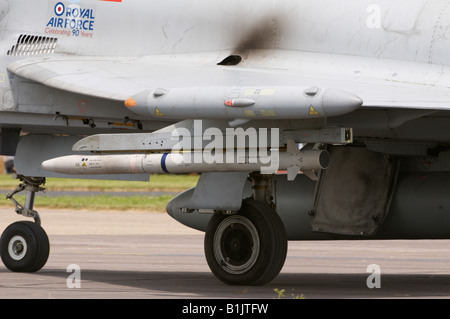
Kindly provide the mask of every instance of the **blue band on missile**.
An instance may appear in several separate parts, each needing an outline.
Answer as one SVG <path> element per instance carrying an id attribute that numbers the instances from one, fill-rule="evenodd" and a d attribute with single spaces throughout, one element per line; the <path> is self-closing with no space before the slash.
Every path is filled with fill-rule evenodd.
<path id="1" fill-rule="evenodd" d="M 164 172 L 169 174 L 169 170 L 168 172 L 166 165 L 166 160 L 168 153 L 164 153 L 162 157 L 161 158 L 161 167 Z"/>

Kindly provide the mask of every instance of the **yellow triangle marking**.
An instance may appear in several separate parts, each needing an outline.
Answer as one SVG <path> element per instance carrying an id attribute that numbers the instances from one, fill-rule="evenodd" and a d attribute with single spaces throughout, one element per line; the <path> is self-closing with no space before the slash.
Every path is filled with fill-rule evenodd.
<path id="1" fill-rule="evenodd" d="M 155 110 L 155 116 L 164 116 L 164 115 L 157 107 Z"/>
<path id="2" fill-rule="evenodd" d="M 85 161 L 84 163 L 83 161 L 82 167 L 86 167 Z"/>
<path id="3" fill-rule="evenodd" d="M 309 115 L 320 115 L 320 114 L 317 110 L 316 111 L 312 105 L 311 104 L 309 111 Z"/>

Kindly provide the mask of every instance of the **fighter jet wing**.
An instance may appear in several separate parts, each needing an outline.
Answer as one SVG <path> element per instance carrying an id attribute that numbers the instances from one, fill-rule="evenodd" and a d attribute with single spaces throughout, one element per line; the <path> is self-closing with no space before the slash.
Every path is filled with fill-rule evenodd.
<path id="1" fill-rule="evenodd" d="M 236 66 L 226 66 L 218 65 L 220 53 L 178 56 L 172 57 L 168 56 L 126 57 L 83 57 L 65 56 L 18 60 L 8 66 L 8 71 L 23 78 L 54 88 L 84 95 L 114 100 L 123 101 L 145 90 L 164 88 L 216 87 L 263 86 L 295 86 L 339 89 L 349 91 L 362 99 L 364 107 L 401 108 L 437 110 L 450 110 L 450 90 L 441 79 L 425 79 L 420 76 L 427 73 L 427 68 L 434 66 L 421 66 L 416 74 L 411 75 L 415 70 L 411 70 L 413 65 L 406 64 L 398 68 L 400 73 L 393 71 L 391 66 L 387 75 L 379 71 L 376 64 L 383 62 L 361 61 L 361 64 L 372 62 L 372 70 L 362 72 L 356 71 L 354 66 L 342 72 L 342 65 L 338 70 L 323 65 L 314 70 L 314 61 L 307 65 L 305 61 L 289 68 L 284 65 L 278 66 L 272 62 L 248 63 L 244 62 Z"/>

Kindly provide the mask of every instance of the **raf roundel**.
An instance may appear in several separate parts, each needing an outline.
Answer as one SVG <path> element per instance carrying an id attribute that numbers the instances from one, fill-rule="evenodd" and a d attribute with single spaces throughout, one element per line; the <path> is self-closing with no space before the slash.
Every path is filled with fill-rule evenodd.
<path id="1" fill-rule="evenodd" d="M 60 3 L 57 3 L 54 10 L 56 15 L 59 16 L 61 16 L 64 12 L 65 11 L 65 7 L 63 3 L 59 2 Z"/>

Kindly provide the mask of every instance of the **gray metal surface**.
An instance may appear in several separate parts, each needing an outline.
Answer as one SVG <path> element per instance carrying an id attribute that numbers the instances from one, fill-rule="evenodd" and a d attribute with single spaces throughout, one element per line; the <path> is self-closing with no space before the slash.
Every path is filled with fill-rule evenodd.
<path id="1" fill-rule="evenodd" d="M 397 186 L 394 192 L 389 212 L 375 234 L 368 241 L 375 239 L 450 239 L 450 215 L 447 210 L 450 205 L 450 197 L 441 196 L 441 192 L 446 193 L 450 191 L 450 176 L 448 172 L 400 172 L 398 177 Z M 359 238 L 359 236 L 352 236 L 348 237 L 313 231 L 310 212 L 313 207 L 314 201 L 315 183 L 305 176 L 300 174 L 293 182 L 287 181 L 285 175 L 280 174 L 275 176 L 273 183 L 274 198 L 277 212 L 283 221 L 289 240 L 325 240 Z M 179 195 L 167 205 L 167 210 L 170 215 L 184 225 L 204 232 L 211 216 L 194 211 L 188 214 L 180 212 L 174 204 L 178 202 L 182 206 L 190 199 L 195 189 L 194 188 Z M 244 194 L 244 199 L 251 195 L 251 185 L 247 185 Z"/>
<path id="2" fill-rule="evenodd" d="M 238 172 L 230 173 L 214 172 L 201 174 L 200 178 L 191 198 L 188 202 L 183 204 L 177 203 L 176 197 L 173 201 L 172 208 L 179 207 L 179 208 L 196 209 L 203 209 L 231 211 L 237 211 L 240 209 L 244 192 L 244 188 L 247 181 L 248 172 Z"/>
<path id="3" fill-rule="evenodd" d="M 197 118 L 224 119 L 254 119 L 262 116 L 277 119 L 309 119 L 317 117 L 330 117 L 349 113 L 361 107 L 363 101 L 352 93 L 334 89 L 322 89 L 311 95 L 304 93 L 309 89 L 304 87 L 276 86 L 255 88 L 251 86 L 231 87 L 227 86 L 221 87 L 203 87 L 176 88 L 164 90 L 164 94 L 159 95 L 153 91 L 145 91 L 133 96 L 127 106 L 131 111 L 144 116 L 157 117 L 164 117 L 176 119 Z"/>

